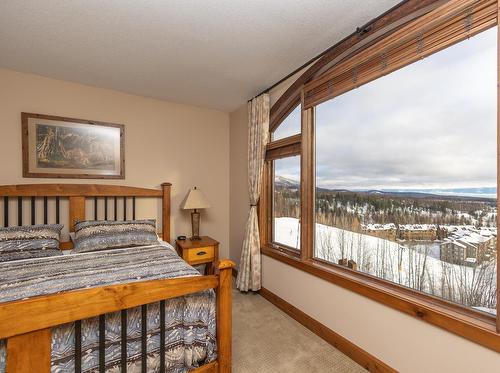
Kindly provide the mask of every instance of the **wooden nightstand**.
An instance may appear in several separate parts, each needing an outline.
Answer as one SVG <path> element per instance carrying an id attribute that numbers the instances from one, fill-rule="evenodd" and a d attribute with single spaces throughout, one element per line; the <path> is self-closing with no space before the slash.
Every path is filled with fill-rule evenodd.
<path id="1" fill-rule="evenodd" d="M 195 265 L 206 264 L 205 274 L 213 274 L 215 266 L 218 260 L 218 254 L 219 242 L 207 236 L 202 236 L 200 240 L 192 241 L 191 239 L 181 240 L 176 240 L 176 246 L 178 254 L 189 264 L 194 266 Z"/>

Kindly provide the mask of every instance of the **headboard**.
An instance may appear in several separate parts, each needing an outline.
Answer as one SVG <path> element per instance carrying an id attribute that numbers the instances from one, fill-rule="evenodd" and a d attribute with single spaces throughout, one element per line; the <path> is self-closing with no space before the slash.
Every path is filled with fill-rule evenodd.
<path id="1" fill-rule="evenodd" d="M 136 218 L 136 197 L 157 198 L 161 199 L 161 223 L 163 240 L 170 242 L 170 197 L 171 183 L 162 183 L 160 189 L 152 189 L 115 185 L 85 184 L 28 184 L 0 186 L 0 199 L 3 210 L 3 226 L 49 223 L 54 222 L 64 224 L 61 220 L 62 215 L 68 216 L 68 227 L 70 232 L 74 231 L 75 221 L 86 219 L 86 206 L 89 199 L 93 201 L 92 206 L 93 218 L 97 221 L 98 215 L 104 215 L 105 220 L 128 220 Z M 61 249 L 72 249 L 72 242 L 61 242 Z M 67 215 L 63 209 L 62 199 L 69 199 Z M 99 211 L 98 199 L 104 200 L 103 211 Z M 37 207 L 42 207 L 43 219 L 37 211 Z M 17 210 L 17 219 L 13 215 L 12 207 Z M 49 219 L 49 210 L 56 216 Z"/>

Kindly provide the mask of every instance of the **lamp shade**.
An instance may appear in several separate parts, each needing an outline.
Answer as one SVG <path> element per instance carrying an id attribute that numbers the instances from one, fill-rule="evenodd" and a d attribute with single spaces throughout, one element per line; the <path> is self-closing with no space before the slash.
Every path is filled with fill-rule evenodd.
<path id="1" fill-rule="evenodd" d="M 209 208 L 210 204 L 204 194 L 200 190 L 196 188 L 190 190 L 185 198 L 182 203 L 181 206 L 182 209 L 200 209 Z"/>

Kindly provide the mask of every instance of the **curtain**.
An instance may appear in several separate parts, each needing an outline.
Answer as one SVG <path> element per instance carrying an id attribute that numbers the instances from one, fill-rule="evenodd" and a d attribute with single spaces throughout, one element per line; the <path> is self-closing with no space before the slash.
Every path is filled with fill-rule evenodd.
<path id="1" fill-rule="evenodd" d="M 256 291 L 261 289 L 261 267 L 260 242 L 257 209 L 257 205 L 259 201 L 261 189 L 266 146 L 269 138 L 270 99 L 268 94 L 262 94 L 248 103 L 248 185 L 250 201 L 250 209 L 245 229 L 245 234 L 236 284 L 238 289 L 242 291 L 246 291 L 251 290 Z"/>

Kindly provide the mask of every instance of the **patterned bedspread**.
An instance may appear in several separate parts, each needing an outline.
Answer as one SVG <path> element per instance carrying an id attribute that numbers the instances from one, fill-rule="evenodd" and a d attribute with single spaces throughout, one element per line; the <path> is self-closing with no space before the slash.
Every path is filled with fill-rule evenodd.
<path id="1" fill-rule="evenodd" d="M 198 276 L 198 272 L 183 261 L 170 246 L 158 245 L 67 255 L 54 257 L 30 259 L 0 263 L 0 302 L 4 302 L 70 290 L 148 280 L 179 277 Z M 165 301 L 165 359 L 167 372 L 183 373 L 200 365 L 216 359 L 215 293 L 213 289 Z M 52 328 L 52 372 L 75 372 L 75 322 Z M 81 372 L 99 372 L 99 317 L 81 321 Z M 121 311 L 105 315 L 105 372 L 121 372 Z M 142 320 L 141 306 L 127 310 L 127 372 L 141 372 Z M 147 372 L 159 372 L 160 364 L 160 303 L 148 304 L 146 313 L 147 337 Z M 0 373 L 4 373 L 6 354 L 4 341 L 0 341 Z"/>

